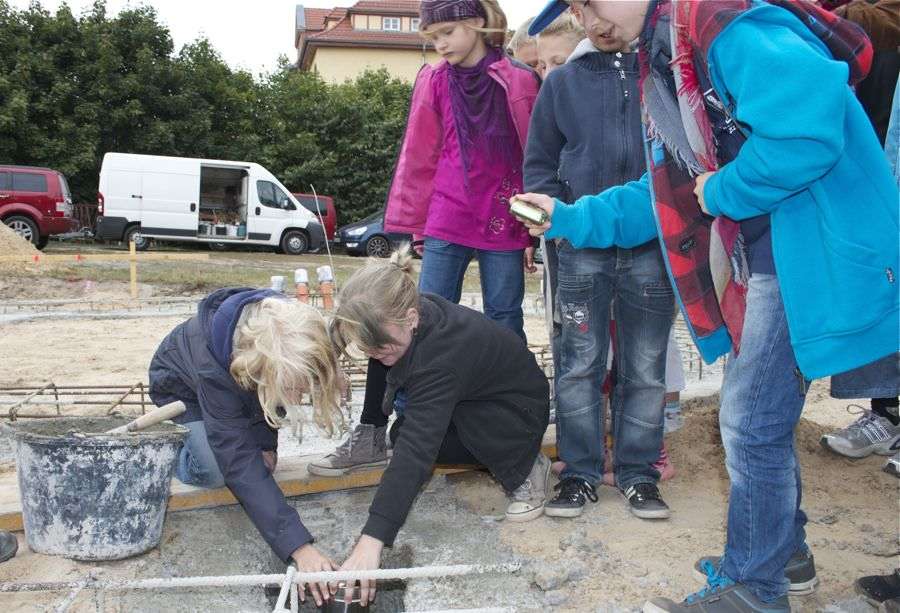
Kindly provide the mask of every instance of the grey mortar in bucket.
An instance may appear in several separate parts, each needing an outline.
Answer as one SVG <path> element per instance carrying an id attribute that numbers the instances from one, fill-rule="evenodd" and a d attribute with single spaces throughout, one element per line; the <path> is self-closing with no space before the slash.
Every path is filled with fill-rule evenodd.
<path id="1" fill-rule="evenodd" d="M 19 422 L 4 426 L 11 429 L 16 440 L 16 460 L 24 527 L 28 545 L 35 552 L 83 560 L 116 560 L 139 554 L 156 546 L 160 541 L 175 462 L 188 429 L 166 421 L 136 433 L 108 435 L 102 433 L 130 421 L 122 417 L 73 417 Z"/>

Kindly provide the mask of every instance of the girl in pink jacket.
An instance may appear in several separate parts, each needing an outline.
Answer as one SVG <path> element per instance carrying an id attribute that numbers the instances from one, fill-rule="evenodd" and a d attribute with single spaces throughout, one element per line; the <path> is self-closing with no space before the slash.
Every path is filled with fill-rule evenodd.
<path id="1" fill-rule="evenodd" d="M 424 65 L 416 79 L 406 133 L 387 200 L 384 225 L 388 232 L 408 233 L 425 240 L 419 290 L 459 303 L 465 271 L 473 257 L 478 258 L 485 314 L 525 340 L 523 325 L 524 268 L 534 271 L 532 241 L 526 228 L 508 212 L 508 197 L 523 191 L 522 166 L 528 126 L 540 82 L 533 70 L 508 58 L 502 49 L 508 24 L 497 0 L 422 0 L 420 30 L 443 58 L 436 66 Z M 387 366 L 370 359 L 365 405 L 360 425 L 336 451 L 309 466 L 310 473 L 325 476 L 341 476 L 358 469 L 386 465 L 385 432 L 387 417 L 381 410 Z M 402 411 L 402 389 L 394 402 Z"/>

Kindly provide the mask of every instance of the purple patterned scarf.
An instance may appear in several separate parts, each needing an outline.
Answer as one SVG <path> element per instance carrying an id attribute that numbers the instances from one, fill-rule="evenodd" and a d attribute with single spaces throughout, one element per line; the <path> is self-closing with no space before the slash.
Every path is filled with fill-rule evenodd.
<path id="1" fill-rule="evenodd" d="M 510 165 L 516 162 L 515 156 L 519 143 L 509 110 L 505 89 L 488 72 L 488 67 L 504 57 L 499 49 L 489 48 L 487 55 L 474 67 L 451 66 L 449 72 L 449 89 L 451 106 L 460 145 L 461 155 L 467 180 L 470 166 L 471 152 L 476 149 L 484 149 L 489 159 Z"/>

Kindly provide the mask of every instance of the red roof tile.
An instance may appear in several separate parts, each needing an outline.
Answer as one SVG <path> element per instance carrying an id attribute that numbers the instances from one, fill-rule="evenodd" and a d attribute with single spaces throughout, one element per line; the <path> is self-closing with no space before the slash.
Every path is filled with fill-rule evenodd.
<path id="1" fill-rule="evenodd" d="M 387 13 L 394 14 L 398 13 L 413 16 L 418 16 L 420 5 L 420 0 L 359 0 L 356 4 L 351 7 L 350 11 L 356 13 L 361 13 L 382 14 Z"/>

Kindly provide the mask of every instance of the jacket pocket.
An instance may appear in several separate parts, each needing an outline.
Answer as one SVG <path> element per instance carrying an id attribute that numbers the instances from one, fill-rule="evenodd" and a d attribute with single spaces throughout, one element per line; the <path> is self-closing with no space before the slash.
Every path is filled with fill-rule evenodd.
<path id="1" fill-rule="evenodd" d="M 568 202 L 573 202 L 586 195 L 596 195 L 600 189 L 599 173 L 596 165 L 590 159 L 570 153 L 563 152 L 560 158 L 559 175 L 560 181 L 566 186 Z"/>

